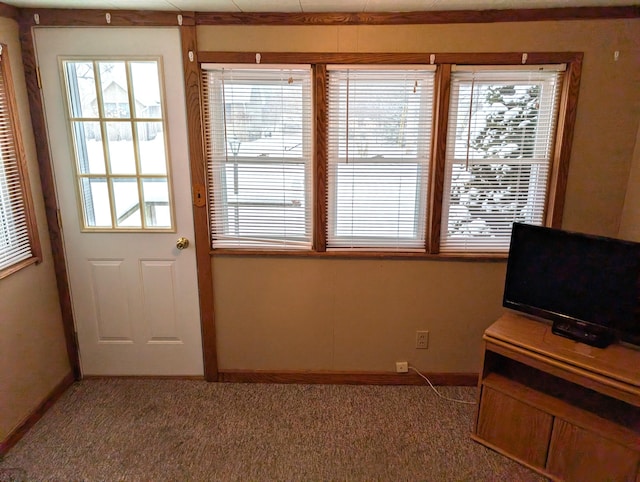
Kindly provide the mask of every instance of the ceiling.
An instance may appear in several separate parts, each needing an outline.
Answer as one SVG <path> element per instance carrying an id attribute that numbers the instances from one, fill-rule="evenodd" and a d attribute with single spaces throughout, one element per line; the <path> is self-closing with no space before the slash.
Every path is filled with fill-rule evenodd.
<path id="1" fill-rule="evenodd" d="M 419 11 L 469 10 L 543 8 L 571 7 L 620 6 L 637 4 L 637 0 L 2 0 L 4 4 L 28 8 L 71 8 L 182 11 L 213 12 L 279 12 L 302 13 L 339 12 L 396 12 Z"/>

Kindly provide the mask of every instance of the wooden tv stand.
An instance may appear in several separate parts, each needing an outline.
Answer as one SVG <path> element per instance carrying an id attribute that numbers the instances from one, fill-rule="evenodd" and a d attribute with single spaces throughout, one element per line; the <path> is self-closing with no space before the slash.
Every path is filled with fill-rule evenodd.
<path id="1" fill-rule="evenodd" d="M 602 350 L 552 334 L 550 324 L 509 311 L 486 330 L 483 337 L 483 363 L 479 378 L 477 411 L 472 438 L 553 480 L 584 481 L 621 481 L 640 482 L 640 350 L 615 344 Z"/>

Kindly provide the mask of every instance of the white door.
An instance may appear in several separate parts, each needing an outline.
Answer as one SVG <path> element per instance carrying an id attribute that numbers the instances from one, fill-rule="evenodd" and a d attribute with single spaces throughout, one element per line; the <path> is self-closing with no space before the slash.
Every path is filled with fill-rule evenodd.
<path id="1" fill-rule="evenodd" d="M 35 28 L 35 39 L 57 195 L 60 208 L 65 252 L 83 375 L 203 375 L 203 362 L 194 246 L 177 248 L 177 238 L 193 239 L 193 229 L 181 44 L 178 28 Z"/>

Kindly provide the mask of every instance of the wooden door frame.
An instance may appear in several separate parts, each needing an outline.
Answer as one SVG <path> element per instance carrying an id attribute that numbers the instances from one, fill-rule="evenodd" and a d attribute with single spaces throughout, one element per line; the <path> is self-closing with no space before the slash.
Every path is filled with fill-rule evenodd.
<path id="1" fill-rule="evenodd" d="M 195 56 L 197 52 L 195 18 L 194 12 L 171 13 L 167 12 L 119 12 L 107 17 L 100 11 L 82 11 L 82 14 L 69 15 L 69 11 L 50 9 L 42 10 L 37 13 L 24 8 L 19 15 L 19 28 L 25 77 L 29 101 L 29 107 L 34 134 L 47 221 L 51 245 L 67 352 L 74 379 L 82 379 L 77 338 L 72 308 L 70 290 L 55 187 L 35 50 L 33 28 L 52 26 L 62 27 L 85 26 L 101 27 L 132 26 L 179 27 L 183 60 L 188 134 L 189 163 L 192 191 L 192 205 L 194 224 L 199 307 L 202 338 L 204 376 L 207 381 L 218 381 L 218 370 L 215 327 L 213 309 L 213 282 L 209 244 L 209 232 L 206 202 L 206 171 L 202 139 L 199 69 Z"/>

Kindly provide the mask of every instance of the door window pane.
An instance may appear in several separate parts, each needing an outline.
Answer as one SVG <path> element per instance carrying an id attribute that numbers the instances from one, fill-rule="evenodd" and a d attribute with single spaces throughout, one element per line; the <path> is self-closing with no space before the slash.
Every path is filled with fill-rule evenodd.
<path id="1" fill-rule="evenodd" d="M 150 227 L 171 227 L 171 212 L 169 208 L 169 194 L 167 180 L 152 178 L 142 180 L 143 198 L 145 207 L 144 212 L 146 225 Z"/>
<path id="2" fill-rule="evenodd" d="M 72 124 L 74 135 L 74 144 L 79 172 L 82 174 L 105 174 L 106 170 L 101 131 L 99 122 L 73 122 Z"/>
<path id="3" fill-rule="evenodd" d="M 118 226 L 137 227 L 141 227 L 140 205 L 137 179 L 125 178 L 123 179 L 113 179 L 113 194 L 115 202 L 116 222 Z"/>
<path id="4" fill-rule="evenodd" d="M 108 149 L 111 173 L 116 174 L 136 174 L 136 165 L 133 136 L 131 130 L 131 124 L 127 122 L 110 122 L 106 124 Z"/>
<path id="5" fill-rule="evenodd" d="M 103 107 L 103 113 L 104 117 L 113 118 L 129 118 L 131 111 L 129 105 L 128 85 L 125 64 L 125 62 L 99 62 L 100 75 Z"/>
<path id="6" fill-rule="evenodd" d="M 104 227 L 111 228 L 112 224 L 108 186 L 106 178 L 82 178 L 80 185 L 84 209 L 84 218 L 86 226 L 99 228 Z"/>
<path id="7" fill-rule="evenodd" d="M 82 61 L 78 62 L 67 62 L 65 70 L 69 100 L 69 106 L 72 117 L 81 118 L 97 118 L 99 115 L 95 79 L 94 66 L 92 62 Z"/>
<path id="8" fill-rule="evenodd" d="M 78 179 L 79 199 L 83 213 L 84 229 L 173 230 L 173 210 L 170 199 L 169 161 L 164 137 L 165 127 L 159 60 L 75 60 L 62 60 L 62 69 L 65 75 L 76 168 Z"/>
<path id="9" fill-rule="evenodd" d="M 162 122 L 137 122 L 136 124 L 140 161 L 140 169 L 142 174 L 166 174 L 167 172 L 164 136 Z"/>
<path id="10" fill-rule="evenodd" d="M 134 97 L 134 110 L 136 118 L 162 118 L 162 106 L 160 94 L 160 90 L 158 70 L 158 66 L 156 62 L 134 62 L 130 63 Z"/>

